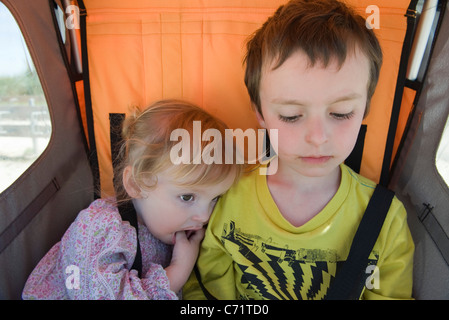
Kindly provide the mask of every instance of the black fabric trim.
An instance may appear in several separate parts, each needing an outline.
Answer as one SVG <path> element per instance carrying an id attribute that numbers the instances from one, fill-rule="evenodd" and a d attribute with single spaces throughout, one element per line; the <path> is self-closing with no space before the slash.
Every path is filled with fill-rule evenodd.
<path id="1" fill-rule="evenodd" d="M 56 178 L 53 178 L 51 181 L 30 203 L 4 231 L 0 235 L 0 253 L 2 253 L 15 238 L 28 224 L 54 196 L 60 188 L 60 186 Z"/>
<path id="2" fill-rule="evenodd" d="M 390 120 L 382 166 L 381 174 L 379 183 L 384 186 L 387 186 L 389 182 L 390 170 L 390 166 L 392 159 L 393 150 L 397 127 L 402 101 L 406 78 L 407 67 L 413 40 L 416 23 L 416 8 L 418 0 L 411 0 L 410 4 L 405 15 L 407 18 L 407 28 L 402 50 L 396 87 L 393 103 Z"/>
<path id="3" fill-rule="evenodd" d="M 424 208 L 418 217 L 422 224 L 424 225 L 430 236 L 436 245 L 437 248 L 440 252 L 447 265 L 449 265 L 449 238 L 443 228 L 434 215 L 432 211 L 433 211 L 434 207 L 429 204 L 423 204 Z"/>
<path id="4" fill-rule="evenodd" d="M 366 134 L 367 130 L 367 125 L 362 125 L 358 135 L 357 141 L 355 146 L 353 150 L 349 156 L 345 161 L 345 164 L 351 168 L 351 169 L 357 173 L 360 173 L 361 164 L 362 160 Z"/>
<path id="5" fill-rule="evenodd" d="M 122 124 L 125 118 L 125 114 L 123 113 L 109 113 L 110 131 L 111 154 L 112 161 L 113 163 L 119 160 L 118 158 L 119 154 L 121 139 L 122 141 L 121 134 L 121 130 Z"/>
<path id="6" fill-rule="evenodd" d="M 89 159 L 93 176 L 94 186 L 94 198 L 96 199 L 101 197 L 101 192 L 100 175 L 98 157 L 95 136 L 93 113 L 91 95 L 89 75 L 89 69 L 87 45 L 87 37 L 86 22 L 87 12 L 83 0 L 78 0 L 78 4 L 80 9 L 80 24 L 81 46 L 83 77 L 84 92 L 85 98 L 86 118 L 89 146 Z"/>
<path id="7" fill-rule="evenodd" d="M 76 109 L 80 130 L 82 134 L 82 139 L 85 150 L 87 155 L 89 154 L 89 150 L 87 138 L 84 132 L 84 127 L 82 119 L 81 110 L 78 99 L 78 96 L 76 88 L 76 82 L 82 80 L 82 74 L 75 73 L 73 65 L 69 62 L 68 53 L 65 45 L 62 39 L 57 20 L 55 12 L 59 5 L 61 5 L 61 9 L 65 12 L 66 7 L 63 7 L 62 3 L 57 3 L 53 0 L 49 0 L 49 5 L 51 14 L 53 21 L 56 37 L 57 37 L 62 59 L 63 59 L 71 85 L 73 95 L 73 99 Z M 70 38 L 70 50 L 72 45 Z"/>
<path id="8" fill-rule="evenodd" d="M 116 180 L 122 178 L 117 176 L 117 164 L 121 161 L 119 152 L 120 150 L 120 145 L 122 140 L 121 136 L 121 132 L 122 124 L 125 118 L 125 113 L 109 113 L 110 133 L 110 139 L 111 157 L 113 169 L 113 183 L 115 191 L 117 192 L 117 186 L 119 182 Z"/>
<path id="9" fill-rule="evenodd" d="M 116 175 L 117 163 L 121 162 L 120 156 L 121 132 L 122 124 L 125 118 L 125 113 L 110 113 L 109 115 L 110 129 L 111 153 L 114 175 L 114 187 L 117 191 L 118 179 L 122 178 Z M 134 227 L 136 231 L 137 243 L 136 242 L 137 247 L 135 259 L 131 269 L 137 270 L 139 277 L 142 275 L 142 258 L 139 239 L 138 236 L 138 225 L 137 214 L 131 201 L 124 201 L 124 199 L 117 199 L 119 204 L 118 205 L 119 212 L 123 221 L 128 221 L 132 227 Z"/>
<path id="10" fill-rule="evenodd" d="M 405 86 L 416 91 L 415 97 L 413 103 L 413 107 L 408 117 L 407 122 L 405 127 L 394 159 L 391 168 L 391 172 L 394 172 L 402 150 L 403 150 L 405 142 L 407 136 L 410 131 L 411 122 L 414 116 L 417 105 L 423 89 L 424 82 L 427 76 L 431 59 L 433 55 L 433 51 L 440 31 L 442 22 L 446 11 L 447 2 L 444 0 L 439 0 L 437 7 L 438 20 L 435 29 L 428 58 L 423 75 L 421 81 L 416 80 L 412 81 L 406 79 Z"/>

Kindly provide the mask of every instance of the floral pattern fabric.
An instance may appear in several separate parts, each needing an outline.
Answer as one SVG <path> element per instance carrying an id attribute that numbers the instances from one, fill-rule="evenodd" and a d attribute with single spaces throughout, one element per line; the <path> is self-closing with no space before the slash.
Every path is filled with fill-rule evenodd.
<path id="1" fill-rule="evenodd" d="M 137 245 L 136 230 L 126 221 L 122 221 L 120 214 L 112 199 L 97 199 L 87 209 L 82 210 L 59 242 L 52 247 L 35 268 L 27 280 L 22 295 L 23 299 L 147 299 L 156 300 L 179 299 L 178 295 L 170 290 L 169 281 L 163 268 L 170 264 L 172 246 L 163 243 L 154 237 L 143 224 L 139 223 L 139 239 L 142 255 L 142 275 L 140 279 L 136 270 L 130 270 L 134 261 Z"/>

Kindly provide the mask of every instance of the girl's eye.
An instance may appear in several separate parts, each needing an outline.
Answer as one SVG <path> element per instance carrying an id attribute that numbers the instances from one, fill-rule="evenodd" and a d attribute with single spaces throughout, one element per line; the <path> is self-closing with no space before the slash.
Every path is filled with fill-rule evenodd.
<path id="1" fill-rule="evenodd" d="M 341 113 L 333 113 L 329 114 L 335 119 L 338 120 L 346 120 L 350 119 L 354 116 L 354 112 L 352 110 L 351 112 L 343 114 Z"/>
<path id="2" fill-rule="evenodd" d="M 180 199 L 185 202 L 189 202 L 194 200 L 194 195 L 190 194 L 184 194 L 186 195 L 182 195 L 181 194 Z"/>
<path id="3" fill-rule="evenodd" d="M 294 116 L 287 116 L 289 117 L 285 116 L 279 115 L 279 120 L 283 121 L 284 122 L 291 123 L 296 121 L 301 117 L 300 115 Z"/>

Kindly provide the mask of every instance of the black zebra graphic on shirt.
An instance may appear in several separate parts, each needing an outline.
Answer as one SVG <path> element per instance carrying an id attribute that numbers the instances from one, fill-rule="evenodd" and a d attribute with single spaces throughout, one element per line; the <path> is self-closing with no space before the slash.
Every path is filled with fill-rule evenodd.
<path id="1" fill-rule="evenodd" d="M 259 235 L 248 234 L 237 228 L 234 221 L 230 221 L 229 225 L 224 226 L 221 240 L 223 244 L 233 256 L 234 260 L 242 272 L 241 282 L 247 291 L 252 292 L 264 299 L 275 299 L 286 300 L 297 299 L 302 300 L 321 299 L 325 298 L 328 289 L 343 262 L 334 249 L 325 249 L 291 248 L 287 245 L 283 246 L 273 242 L 271 238 L 263 238 Z M 370 261 L 370 264 L 377 264 L 378 255 L 376 259 Z M 242 299 L 248 299 L 254 294 L 240 297 Z"/>

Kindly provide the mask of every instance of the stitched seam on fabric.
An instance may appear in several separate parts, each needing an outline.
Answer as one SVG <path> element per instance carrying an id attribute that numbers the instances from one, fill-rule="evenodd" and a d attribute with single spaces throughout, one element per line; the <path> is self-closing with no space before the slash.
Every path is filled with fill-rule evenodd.
<path id="1" fill-rule="evenodd" d="M 87 267 L 90 259 L 92 250 L 91 249 L 92 244 L 93 224 L 89 224 L 88 239 L 88 243 L 86 255 L 86 259 L 84 259 L 83 268 L 82 270 L 86 273 L 86 276 L 83 277 L 83 283 L 84 281 L 83 290 L 83 299 L 87 299 L 88 297 L 87 293 L 89 290 L 87 275 Z"/>
<path id="2" fill-rule="evenodd" d="M 95 262 L 95 271 L 98 273 L 100 281 L 113 299 L 116 299 L 114 292 L 111 287 L 107 282 L 104 276 L 100 273 L 99 266 L 99 262 L 100 258 L 110 252 L 117 246 L 121 239 L 123 235 L 122 229 L 121 231 L 120 229 L 120 233 L 115 240 L 109 247 L 102 251 L 100 253 L 97 258 Z"/>
<path id="3" fill-rule="evenodd" d="M 164 61 L 163 48 L 163 44 L 162 21 L 162 13 L 160 13 L 159 16 L 159 20 L 160 32 L 159 36 L 160 40 L 160 44 L 161 68 L 161 80 L 160 78 L 161 84 L 161 97 L 164 97 Z"/>
<path id="4" fill-rule="evenodd" d="M 141 37 L 140 35 L 141 42 L 141 46 L 142 62 L 143 66 L 142 70 L 146 70 L 146 66 L 145 61 L 146 61 L 145 56 L 145 48 L 143 42 L 143 24 L 141 20 L 140 24 L 141 28 Z M 146 72 L 142 72 L 143 92 L 143 96 L 145 102 L 147 98 L 147 87 L 146 76 Z"/>

